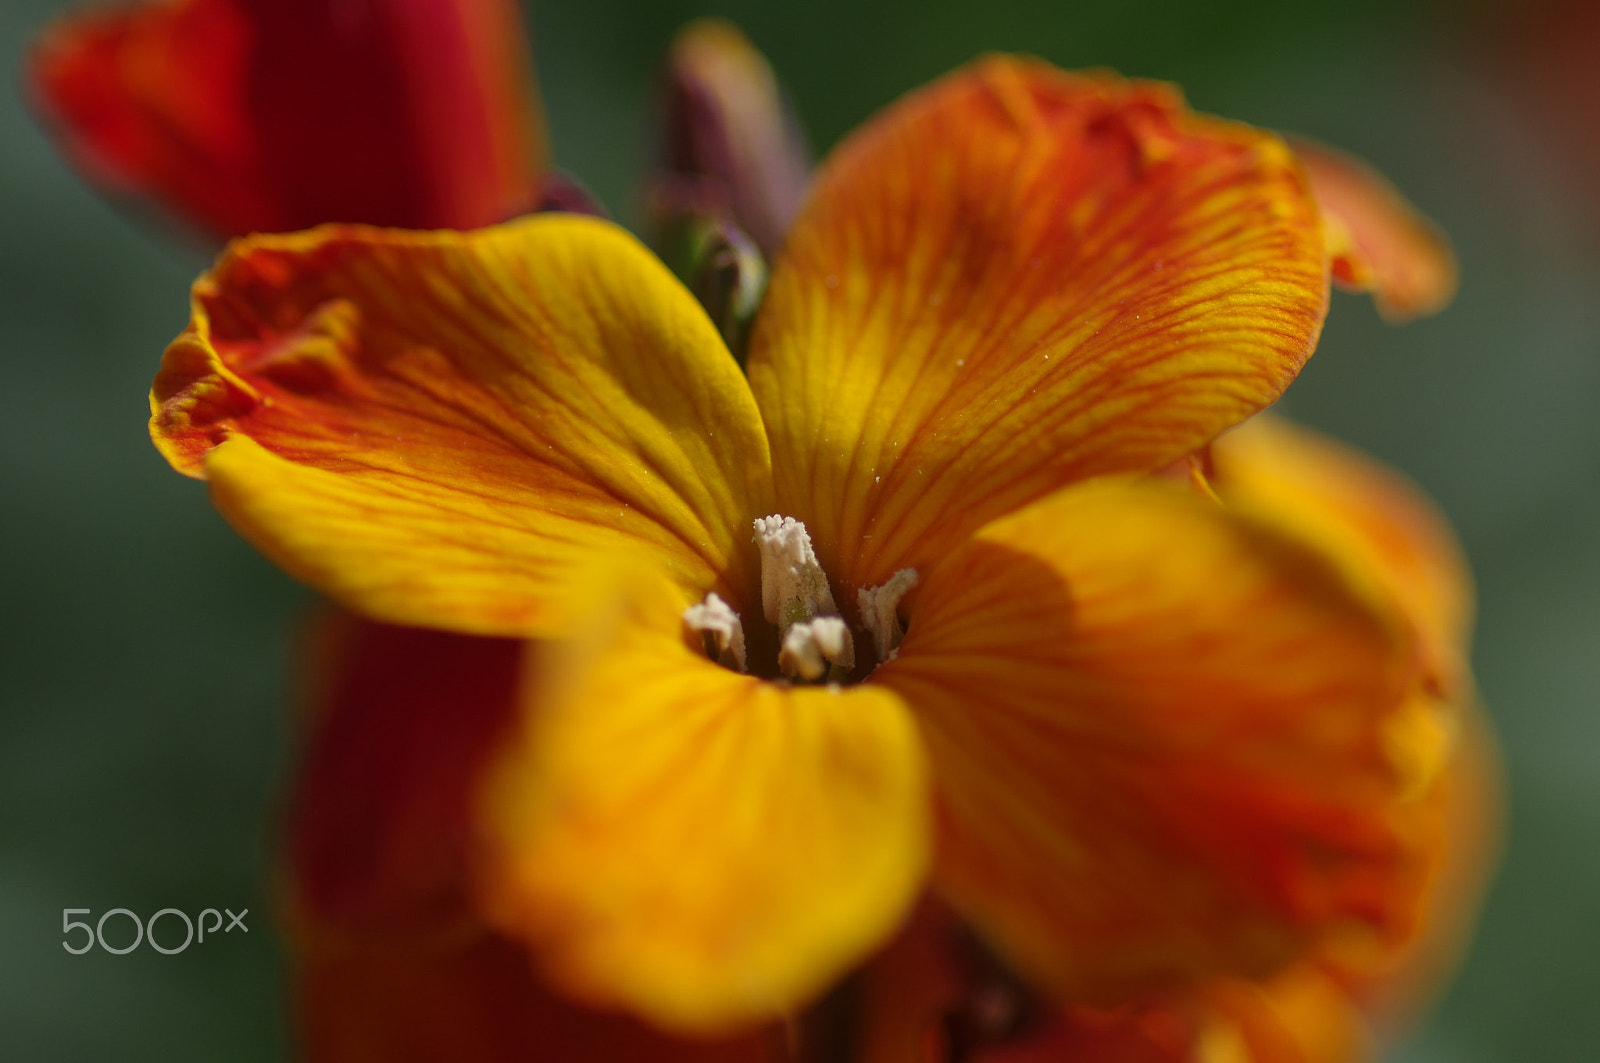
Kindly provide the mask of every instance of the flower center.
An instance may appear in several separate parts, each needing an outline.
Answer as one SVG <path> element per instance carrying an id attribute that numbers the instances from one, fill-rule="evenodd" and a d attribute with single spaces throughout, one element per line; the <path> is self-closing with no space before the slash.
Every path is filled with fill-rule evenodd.
<path id="1" fill-rule="evenodd" d="M 754 539 L 760 552 L 763 615 L 779 629 L 778 669 L 784 676 L 803 682 L 843 682 L 856 665 L 855 649 L 850 627 L 839 611 L 804 524 L 788 516 L 774 515 L 754 520 Z M 881 586 L 857 591 L 862 625 L 871 636 L 879 664 L 891 660 L 904 633 L 897 614 L 900 599 L 918 582 L 915 570 L 905 568 Z M 713 592 L 703 602 L 684 611 L 684 624 L 704 638 L 707 655 L 738 671 L 746 671 L 745 637 L 740 617 Z"/>

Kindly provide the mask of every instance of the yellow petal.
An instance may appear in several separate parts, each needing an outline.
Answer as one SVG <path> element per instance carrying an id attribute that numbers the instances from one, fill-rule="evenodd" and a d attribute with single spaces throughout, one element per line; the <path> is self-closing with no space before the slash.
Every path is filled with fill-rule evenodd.
<path id="1" fill-rule="evenodd" d="M 949 897 L 1017 961 L 1058 990 L 1094 996 L 1195 974 L 1266 971 L 1309 941 L 1345 924 L 1384 923 L 1412 899 L 1393 887 L 1405 868 L 1387 812 L 1409 781 L 1389 757 L 1385 729 L 1417 672 L 1404 624 L 1358 595 L 1333 566 L 1288 538 L 1173 486 L 1146 482 L 1071 488 L 992 525 L 929 571 L 898 658 L 874 675 L 912 705 L 928 745 L 938 792 L 940 834 L 936 875 Z"/>
<path id="2" fill-rule="evenodd" d="M 558 629 L 571 565 L 593 552 L 644 551 L 696 597 L 711 589 L 739 605 L 757 580 L 749 521 L 767 512 L 768 451 L 750 391 L 706 316 L 659 262 L 620 229 L 598 219 L 549 214 L 474 233 L 414 233 L 341 226 L 238 242 L 195 287 L 192 326 L 170 347 L 152 393 L 152 435 L 176 469 L 211 480 L 215 502 L 241 533 L 294 575 L 374 618 L 481 634 L 530 634 Z"/>
<path id="3" fill-rule="evenodd" d="M 1292 154 L 1271 134 L 1190 114 L 1171 88 L 1104 75 L 1074 76 L 1035 61 L 990 57 L 906 98 L 844 142 L 826 164 L 778 262 L 752 338 L 750 376 L 771 433 L 780 509 L 810 527 L 825 569 L 848 588 L 875 585 L 952 547 L 984 523 L 1079 478 L 1115 471 L 1150 471 L 1187 453 L 1277 397 L 1313 349 L 1328 299 L 1324 241 L 1314 202 Z"/>
<path id="4" fill-rule="evenodd" d="M 489 851 L 483 876 L 484 906 L 499 927 L 534 944 L 553 981 L 583 998 L 639 1012 L 668 1028 L 717 1032 L 795 1010 L 817 995 L 893 931 L 921 885 L 926 863 L 928 802 L 922 750 L 913 724 L 896 695 L 874 688 L 789 687 L 734 673 L 686 646 L 682 628 L 683 598 L 658 579 L 631 578 L 631 590 L 604 595 L 613 603 L 582 635 L 540 658 L 523 737 L 505 750 L 483 799 Z"/>

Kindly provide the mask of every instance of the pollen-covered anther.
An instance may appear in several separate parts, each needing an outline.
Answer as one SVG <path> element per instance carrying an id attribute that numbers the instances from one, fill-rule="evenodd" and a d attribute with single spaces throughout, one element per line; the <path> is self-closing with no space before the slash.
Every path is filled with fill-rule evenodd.
<path id="1" fill-rule="evenodd" d="M 775 515 L 755 520 L 754 531 L 761 559 L 763 611 L 767 620 L 779 626 L 780 643 L 779 668 L 786 675 L 806 681 L 837 680 L 855 666 L 852 634 L 839 614 L 827 578 L 818 561 L 805 525 L 789 517 Z"/>
<path id="2" fill-rule="evenodd" d="M 916 570 L 907 568 L 898 571 L 882 585 L 872 588 L 860 588 L 857 593 L 861 622 L 872 635 L 878 662 L 882 664 L 892 659 L 905 633 L 898 616 L 898 607 L 901 600 L 919 582 Z"/>
<path id="3" fill-rule="evenodd" d="M 786 516 L 773 515 L 754 521 L 755 537 L 761 557 L 763 608 L 765 618 L 786 630 L 791 624 L 820 615 L 838 615 L 826 576 L 817 560 L 809 535 L 803 523 Z"/>
<path id="4" fill-rule="evenodd" d="M 739 615 L 713 591 L 708 593 L 704 601 L 685 610 L 682 617 L 686 625 L 707 640 L 707 656 L 714 656 L 718 663 L 741 672 L 747 671 L 745 637 Z"/>
<path id="5" fill-rule="evenodd" d="M 853 640 L 843 618 L 836 616 L 827 616 L 793 624 L 784 635 L 779 654 L 779 669 L 785 674 L 804 681 L 837 680 L 854 667 Z"/>

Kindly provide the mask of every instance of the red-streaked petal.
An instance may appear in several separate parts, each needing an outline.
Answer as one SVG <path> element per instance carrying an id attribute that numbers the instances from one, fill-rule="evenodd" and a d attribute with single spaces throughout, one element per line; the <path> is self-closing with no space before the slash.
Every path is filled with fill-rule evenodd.
<path id="1" fill-rule="evenodd" d="M 898 568 L 936 558 L 986 522 L 1076 479 L 1109 472 L 1153 470 L 1187 453 L 1276 398 L 1311 354 L 1327 306 L 1327 276 L 1322 228 L 1303 175 L 1287 148 L 1270 134 L 1188 113 L 1172 88 L 1100 75 L 1071 75 L 1034 61 L 990 57 L 910 96 L 858 132 L 829 158 L 779 260 L 752 339 L 750 375 L 771 435 L 779 500 L 811 529 L 825 568 L 846 588 L 879 584 Z"/>
<path id="2" fill-rule="evenodd" d="M 164 0 L 75 15 L 53 25 L 32 55 L 28 79 L 32 97 L 75 164 L 112 192 L 145 197 L 219 237 L 304 228 L 330 220 L 414 227 L 475 227 L 500 220 L 533 199 L 542 153 L 542 127 L 531 85 L 519 10 L 511 0 L 409 0 L 403 3 L 338 4 L 322 0 Z"/>
<path id="3" fill-rule="evenodd" d="M 920 891 L 927 862 L 929 801 L 922 748 L 904 704 L 883 688 L 788 686 L 739 674 L 706 660 L 696 635 L 691 650 L 681 617 L 686 601 L 656 575 L 631 573 L 596 583 L 597 616 L 537 659 L 521 739 L 505 748 L 483 796 L 487 848 L 482 877 L 481 902 L 496 926 L 532 944 L 554 983 L 587 1000 L 644 1014 L 666 1028 L 715 1034 L 797 1012 L 891 934 Z"/>
<path id="4" fill-rule="evenodd" d="M 1457 264 L 1450 245 L 1438 227 L 1417 211 L 1385 178 L 1359 159 L 1303 138 L 1292 138 L 1290 143 L 1307 172 L 1328 226 L 1334 279 L 1348 289 L 1371 292 L 1380 311 L 1390 320 L 1401 322 L 1437 312 L 1450 302 L 1457 289 Z"/>
<path id="5" fill-rule="evenodd" d="M 924 731 L 939 793 L 940 831 L 936 878 L 952 901 L 1024 967 L 1059 991 L 1098 996 L 1171 979 L 1233 971 L 1263 973 L 1337 928 L 1392 922 L 1411 912 L 1404 855 L 1390 812 L 1414 781 L 1388 756 L 1388 730 L 1418 669 L 1405 625 L 1357 593 L 1332 564 L 1262 523 L 1248 521 L 1177 488 L 1149 482 L 1087 486 L 1064 491 L 989 527 L 927 572 L 900 655 L 874 675 L 907 699 Z"/>
<path id="6" fill-rule="evenodd" d="M 152 393 L 152 435 L 176 469 L 209 479 L 217 505 L 242 533 L 286 569 L 357 611 L 382 620 L 485 634 L 535 634 L 559 628 L 569 571 L 576 559 L 598 552 L 645 551 L 697 599 L 713 587 L 739 609 L 757 584 L 749 521 L 769 511 L 766 444 L 748 387 L 704 313 L 649 253 L 611 223 L 572 215 L 542 215 L 475 233 L 411 233 L 344 227 L 239 242 L 195 287 L 193 323 L 168 351 Z"/>
<path id="7" fill-rule="evenodd" d="M 1101 1008 L 1042 1004 L 1008 978 L 939 906 L 928 904 L 889 946 L 874 957 L 854 983 L 862 1032 L 861 1059 L 874 1063 L 956 1057 L 975 1063 L 1094 1063 L 1360 1063 L 1374 1058 L 1373 1047 L 1411 1024 L 1438 990 L 1464 944 L 1499 837 L 1500 790 L 1493 738 L 1480 712 L 1465 711 L 1460 741 L 1426 797 L 1410 807 L 1416 818 L 1408 843 L 1428 884 L 1422 895 L 1420 928 L 1400 940 L 1338 939 L 1265 979 L 1219 978 L 1152 1000 L 1129 999 Z"/>

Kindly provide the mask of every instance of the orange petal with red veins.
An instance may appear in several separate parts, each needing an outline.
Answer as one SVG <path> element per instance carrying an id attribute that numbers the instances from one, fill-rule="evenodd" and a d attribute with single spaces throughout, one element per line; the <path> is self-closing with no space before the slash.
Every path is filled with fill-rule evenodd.
<path id="1" fill-rule="evenodd" d="M 878 585 L 897 569 L 939 557 L 983 524 L 1072 481 L 1107 472 L 1152 470 L 1177 459 L 1278 397 L 1313 349 L 1327 305 L 1326 257 L 1320 220 L 1298 164 L 1282 142 L 1264 132 L 1191 114 L 1170 87 L 1059 71 L 1037 61 L 990 57 L 909 96 L 852 136 L 829 158 L 776 267 L 751 343 L 750 378 L 769 425 L 781 511 L 807 523 L 827 571 L 846 587 Z"/>
<path id="2" fill-rule="evenodd" d="M 750 391 L 705 314 L 659 262 L 619 228 L 591 217 L 544 215 L 473 233 L 410 233 L 343 227 L 238 242 L 195 287 L 192 326 L 169 348 L 152 392 L 152 435 L 175 468 L 210 481 L 214 501 L 235 527 L 281 566 L 347 606 L 377 619 L 482 634 L 539 634 L 561 628 L 573 566 L 593 554 L 645 551 L 695 599 L 714 588 L 738 610 L 758 583 L 749 529 L 752 518 L 769 512 L 766 443 Z"/>
<path id="3" fill-rule="evenodd" d="M 466 921 L 456 925 L 392 936 L 349 936 L 337 927 L 299 926 L 294 927 L 296 1029 L 299 1057 L 314 1063 L 521 1063 L 531 1060 L 612 1061 L 619 1063 L 778 1063 L 786 1059 L 777 1031 L 765 1031 L 721 1041 L 684 1041 L 662 1034 L 629 1016 L 587 1008 L 560 997 L 536 978 L 529 955 L 520 946 Z"/>
<path id="4" fill-rule="evenodd" d="M 1386 731 L 1418 669 L 1404 623 L 1361 595 L 1326 560 L 1273 530 L 1167 484 L 1137 483 L 1066 490 L 990 526 L 927 572 L 900 655 L 874 675 L 911 704 L 928 744 L 939 796 L 937 880 L 950 900 L 1022 967 L 1058 991 L 1093 998 L 1203 973 L 1263 973 L 1336 929 L 1401 920 L 1413 905 L 1390 807 L 1415 782 L 1389 757 Z"/>
<path id="5" fill-rule="evenodd" d="M 1379 309 L 1390 320 L 1401 322 L 1437 312 L 1450 302 L 1457 288 L 1457 263 L 1449 244 L 1439 228 L 1417 211 L 1387 180 L 1359 159 L 1300 137 L 1289 141 L 1305 168 L 1327 224 L 1334 279 L 1347 289 L 1372 292 Z"/>
<path id="6" fill-rule="evenodd" d="M 166 0 L 74 15 L 53 25 L 35 48 L 28 73 L 30 95 L 75 164 L 108 190 L 151 200 L 219 237 L 305 228 L 328 220 L 416 227 L 477 227 L 500 220 L 533 199 L 543 140 L 517 5 L 507 0 L 409 0 L 405 3 L 334 4 L 321 0 Z"/>
<path id="7" fill-rule="evenodd" d="M 930 904 L 856 979 L 864 1041 L 860 1057 L 872 1063 L 946 1057 L 927 1049 L 960 1040 L 970 1063 L 1053 1063 L 1060 1060 L 1136 1063 L 1357 1063 L 1374 1058 L 1373 1045 L 1412 1023 L 1442 986 L 1444 976 L 1462 951 L 1500 834 L 1500 786 L 1491 735 L 1480 712 L 1464 712 L 1461 739 L 1425 798 L 1410 807 L 1416 821 L 1408 843 L 1427 883 L 1421 897 L 1421 925 L 1409 936 L 1376 944 L 1369 935 L 1350 951 L 1339 939 L 1258 983 L 1236 978 L 1214 979 L 1168 997 L 1142 1002 L 1131 999 L 1099 1010 L 1075 1004 L 1052 1009 L 1015 992 L 972 959 L 983 955 L 940 908 Z M 974 1017 L 1006 1019 L 1006 1025 L 988 1039 L 974 1028 Z"/>
<path id="8" fill-rule="evenodd" d="M 532 945 L 554 984 L 597 1004 L 624 1007 L 670 1029 L 716 1034 L 798 1011 L 892 933 L 915 899 L 926 872 L 929 804 L 923 755 L 915 727 L 898 697 L 878 687 L 791 687 L 735 673 L 688 647 L 681 617 L 686 601 L 652 573 L 633 573 L 595 590 L 594 601 L 605 604 L 586 628 L 539 657 L 521 739 L 507 745 L 484 792 L 487 852 L 482 873 L 482 906 L 496 927 Z"/>
<path id="9" fill-rule="evenodd" d="M 1420 490 L 1395 471 L 1345 445 L 1278 417 L 1264 414 L 1219 438 L 1211 449 L 1212 484 L 1226 502 L 1272 521 L 1342 563 L 1357 578 L 1375 580 L 1415 624 L 1433 682 L 1449 698 L 1461 697 L 1470 683 L 1466 653 L 1472 614 L 1472 587 L 1464 556 L 1446 520 Z"/>

